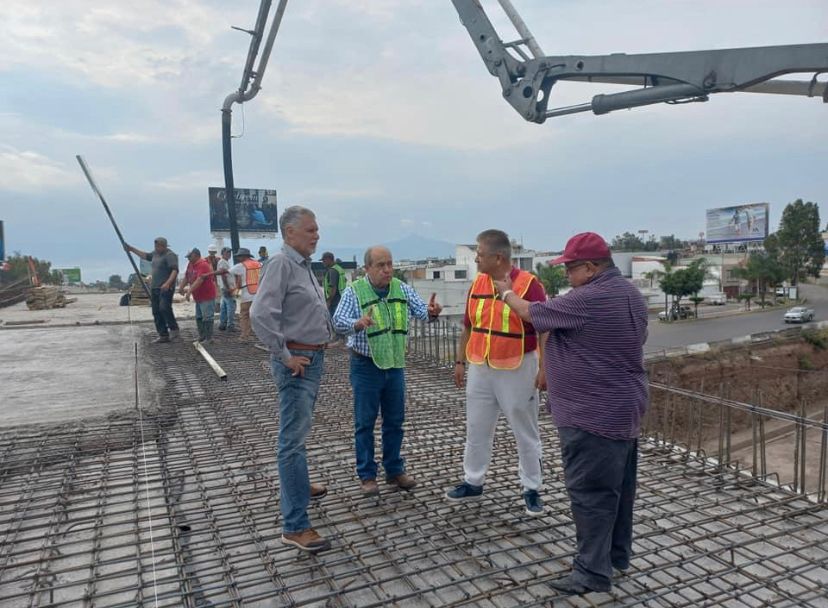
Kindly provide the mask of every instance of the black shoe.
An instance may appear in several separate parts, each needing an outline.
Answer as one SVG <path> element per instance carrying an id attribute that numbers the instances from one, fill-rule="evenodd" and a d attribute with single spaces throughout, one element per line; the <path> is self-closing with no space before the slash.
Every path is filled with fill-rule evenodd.
<path id="1" fill-rule="evenodd" d="M 537 517 L 544 515 L 544 505 L 537 490 L 527 490 L 523 495 L 526 507 L 525 511 L 528 515 Z"/>
<path id="2" fill-rule="evenodd" d="M 574 580 L 571 575 L 568 575 L 548 582 L 549 586 L 564 595 L 582 595 L 594 591 L 593 589 L 589 588 Z"/>
<path id="3" fill-rule="evenodd" d="M 464 482 L 452 490 L 446 492 L 445 496 L 448 500 L 457 502 L 467 500 L 475 500 L 481 498 L 483 491 L 483 486 L 475 486 Z"/>
<path id="4" fill-rule="evenodd" d="M 222 325 L 218 325 L 218 330 L 223 331 L 225 331 L 227 329 L 226 326 Z"/>
<path id="5" fill-rule="evenodd" d="M 161 336 L 152 342 L 155 343 L 168 343 L 171 341 L 169 336 L 167 335 L 163 335 Z"/>

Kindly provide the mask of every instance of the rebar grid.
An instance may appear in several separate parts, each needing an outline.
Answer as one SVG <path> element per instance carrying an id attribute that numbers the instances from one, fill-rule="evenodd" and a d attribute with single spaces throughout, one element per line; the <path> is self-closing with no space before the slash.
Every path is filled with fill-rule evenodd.
<path id="1" fill-rule="evenodd" d="M 452 386 L 451 371 L 412 357 L 407 374 L 408 393 L 405 456 L 420 485 L 410 494 L 385 486 L 379 499 L 363 499 L 354 473 L 352 403 L 346 350 L 334 348 L 326 353 L 326 371 L 307 448 L 312 479 L 329 485 L 329 496 L 309 507 L 313 525 L 333 541 L 333 550 L 309 557 L 281 544 L 275 447 L 278 430 L 277 399 L 264 353 L 224 336 L 208 349 L 230 375 L 221 383 L 188 343 L 141 348 L 167 382 L 158 407 L 143 406 L 143 425 L 148 471 L 144 474 L 139 418 L 132 413 L 55 428 L 19 427 L 0 431 L 0 606 L 155 606 L 190 606 L 484 606 L 577 606 L 828 606 L 828 509 L 805 498 L 656 441 L 642 441 L 632 570 L 617 580 L 613 592 L 559 600 L 545 582 L 566 572 L 574 551 L 574 534 L 560 468 L 558 439 L 548 415 L 540 415 L 545 452 L 547 513 L 539 519 L 523 515 L 514 439 L 504 422 L 499 425 L 484 499 L 472 505 L 446 503 L 442 493 L 460 480 L 465 432 L 464 394 Z"/>

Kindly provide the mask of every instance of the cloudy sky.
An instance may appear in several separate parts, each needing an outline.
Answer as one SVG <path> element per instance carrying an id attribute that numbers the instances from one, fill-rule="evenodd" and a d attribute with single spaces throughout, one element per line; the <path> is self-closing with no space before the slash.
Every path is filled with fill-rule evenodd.
<path id="1" fill-rule="evenodd" d="M 489 76 L 449 0 L 292 0 L 288 8 L 259 97 L 234 112 L 236 186 L 278 189 L 281 205 L 303 203 L 317 211 L 324 249 L 394 240 L 413 233 L 452 242 L 470 241 L 483 228 L 500 227 L 532 248 L 557 249 L 575 232 L 592 229 L 607 236 L 639 230 L 690 237 L 703 230 L 705 208 L 758 201 L 771 202 L 771 223 L 777 222 L 784 204 L 798 197 L 828 205 L 828 106 L 815 99 L 744 94 L 714 96 L 709 103 L 674 107 L 662 105 L 598 117 L 586 113 L 552 120 L 543 125 L 525 123 L 502 99 L 497 81 Z M 129 241 L 148 249 L 155 234 L 166 234 L 177 251 L 210 243 L 206 187 L 222 184 L 220 109 L 223 98 L 238 87 L 249 38 L 229 26 L 252 27 L 259 0 L 120 0 L 5 0 L 0 34 L 0 219 L 4 220 L 8 248 L 51 260 L 58 266 L 82 265 L 87 280 L 129 271 L 104 213 L 74 162 L 75 153 L 86 156 Z M 823 0 L 626 0 L 513 0 L 547 54 L 635 53 L 828 41 L 828 4 Z M 608 88 L 571 84 L 553 88 L 551 106 L 584 102 Z M 490 13 L 505 38 L 515 37 L 494 6 Z"/>

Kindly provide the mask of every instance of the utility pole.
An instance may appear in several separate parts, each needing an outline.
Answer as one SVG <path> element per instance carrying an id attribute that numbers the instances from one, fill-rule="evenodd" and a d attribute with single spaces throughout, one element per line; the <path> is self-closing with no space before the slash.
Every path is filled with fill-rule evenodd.
<path id="1" fill-rule="evenodd" d="M 240 245 L 235 203 L 235 192 L 232 159 L 232 136 L 231 131 L 232 107 L 234 103 L 243 103 L 252 99 L 258 94 L 277 33 L 287 4 L 287 0 L 280 0 L 273 18 L 257 68 L 253 70 L 264 35 L 264 31 L 273 0 L 261 0 L 254 31 L 233 27 L 252 36 L 239 88 L 225 98 L 221 111 L 222 115 L 222 144 L 225 186 L 225 196 L 228 207 L 228 216 L 230 227 L 231 248 L 234 254 L 239 249 Z"/>

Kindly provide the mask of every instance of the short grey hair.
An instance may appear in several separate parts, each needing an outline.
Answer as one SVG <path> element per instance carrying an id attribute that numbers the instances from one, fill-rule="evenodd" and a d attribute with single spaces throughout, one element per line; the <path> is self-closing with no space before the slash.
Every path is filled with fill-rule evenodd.
<path id="1" fill-rule="evenodd" d="M 287 208 L 282 214 L 279 219 L 279 227 L 282 234 L 284 236 L 287 226 L 296 226 L 303 216 L 308 216 L 315 219 L 315 214 L 309 209 L 299 205 L 295 205 Z"/>
<path id="2" fill-rule="evenodd" d="M 491 253 L 502 255 L 506 260 L 511 260 L 512 249 L 508 235 L 503 231 L 495 229 L 489 229 L 480 233 L 477 237 L 477 241 L 485 243 L 488 247 Z"/>
<path id="3" fill-rule="evenodd" d="M 154 238 L 154 243 L 160 244 L 164 246 L 168 246 L 168 242 L 166 238 L 164 237 L 159 237 L 161 236 Z"/>

